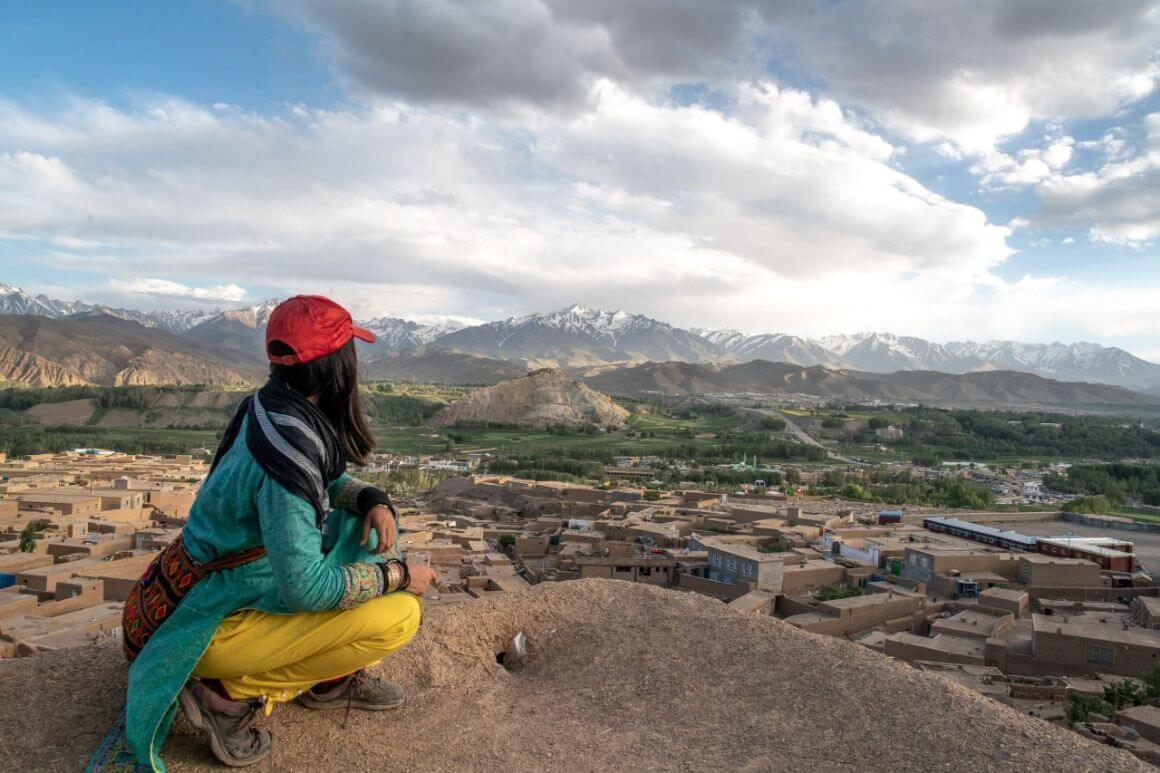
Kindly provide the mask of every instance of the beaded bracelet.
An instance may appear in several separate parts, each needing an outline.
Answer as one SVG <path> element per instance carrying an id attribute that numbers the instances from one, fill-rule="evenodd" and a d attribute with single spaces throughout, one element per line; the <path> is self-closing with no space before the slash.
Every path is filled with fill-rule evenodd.
<path id="1" fill-rule="evenodd" d="M 393 592 L 393 591 L 406 589 L 410 583 L 410 578 L 409 569 L 405 563 L 396 559 L 393 559 L 382 565 L 386 582 L 385 593 Z"/>

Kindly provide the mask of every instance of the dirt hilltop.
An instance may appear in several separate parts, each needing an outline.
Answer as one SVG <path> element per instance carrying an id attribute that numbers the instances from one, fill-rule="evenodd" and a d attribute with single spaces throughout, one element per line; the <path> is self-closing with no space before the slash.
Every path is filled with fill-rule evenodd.
<path id="1" fill-rule="evenodd" d="M 473 391 L 438 412 L 430 421 L 433 427 L 446 427 L 461 422 L 496 424 L 512 424 L 541 431 L 550 425 L 566 425 L 575 426 L 590 424 L 602 427 L 618 427 L 626 424 L 629 414 L 609 397 L 576 381 L 558 368 L 544 368 L 523 376 Z"/>
<path id="2" fill-rule="evenodd" d="M 410 690 L 406 707 L 384 714 L 352 712 L 344 730 L 342 712 L 314 713 L 296 706 L 278 706 L 267 722 L 275 737 L 274 753 L 254 770 L 484 769 L 543 770 L 745 768 L 771 770 L 859 769 L 896 770 L 1148 770 L 1137 758 L 1010 709 L 927 672 L 920 672 L 846 641 L 807 634 L 772 618 L 745 616 L 709 598 L 623 582 L 590 580 L 542 585 L 469 603 L 430 608 L 416 642 L 380 667 Z M 108 644 L 0 662 L 0 770 L 42 771 L 79 770 L 119 710 L 126 672 L 118 647 Z M 163 753 L 173 771 L 219 770 L 195 731 L 180 717 Z M 496 664 L 495 653 L 520 629 L 528 633 L 532 653 L 521 670 L 511 675 Z"/>

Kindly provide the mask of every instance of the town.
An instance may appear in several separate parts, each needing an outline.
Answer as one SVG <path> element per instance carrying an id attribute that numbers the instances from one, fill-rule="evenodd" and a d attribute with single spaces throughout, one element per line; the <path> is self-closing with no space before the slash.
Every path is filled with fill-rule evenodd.
<path id="1" fill-rule="evenodd" d="M 426 556 L 441 578 L 424 600 L 427 605 L 461 604 L 543 583 L 596 578 L 652 585 L 713 598 L 746 615 L 773 616 L 803 631 L 846 639 L 917 669 L 933 671 L 1024 713 L 1073 728 L 1093 739 L 1126 748 L 1147 761 L 1160 761 L 1160 710 L 1147 699 L 1160 696 L 1160 591 L 1149 572 L 1160 558 L 1160 528 L 1121 518 L 1054 511 L 1014 512 L 888 506 L 849 498 L 806 494 L 801 483 L 819 472 L 786 466 L 774 471 L 800 482 L 779 487 L 742 485 L 732 494 L 689 487 L 646 488 L 647 459 L 620 459 L 601 485 L 532 480 L 474 471 L 480 460 L 409 459 L 379 454 L 364 472 L 370 476 L 410 463 L 444 476 L 430 488 L 399 499 L 401 547 L 410 555 Z M 13 658 L 120 638 L 121 602 L 157 552 L 179 534 L 209 466 L 197 455 L 158 457 L 81 449 L 0 460 L 0 657 Z M 1040 496 L 1038 483 L 1015 472 L 1002 486 L 1022 486 L 1020 496 Z"/>

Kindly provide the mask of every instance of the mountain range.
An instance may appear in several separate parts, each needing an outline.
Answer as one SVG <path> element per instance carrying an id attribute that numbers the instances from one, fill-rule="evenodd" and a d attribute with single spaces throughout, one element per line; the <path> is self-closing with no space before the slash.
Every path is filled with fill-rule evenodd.
<path id="1" fill-rule="evenodd" d="M 962 374 L 952 374 L 928 371 L 901 371 L 885 374 L 755 360 L 731 365 L 672 362 L 649 362 L 626 366 L 602 366 L 579 374 L 583 382 L 600 391 L 621 395 L 764 394 L 801 395 L 824 399 L 843 399 L 889 403 L 923 403 L 954 406 L 1025 407 L 1105 406 L 1160 407 L 1160 398 L 1116 386 L 1083 382 L 1063 382 L 1024 372 L 990 371 Z"/>
<path id="2" fill-rule="evenodd" d="M 361 350 L 368 372 L 383 377 L 423 378 L 430 369 L 449 379 L 462 371 L 466 382 L 493 382 L 533 367 L 560 367 L 577 370 L 612 365 L 633 365 L 643 363 L 688 363 L 720 367 L 754 361 L 872 374 L 933 372 L 958 375 L 1010 370 L 1062 381 L 1079 381 L 1120 386 L 1140 391 L 1160 389 L 1160 367 L 1118 348 L 1083 342 L 1042 344 L 1002 341 L 938 343 L 919 338 L 872 332 L 811 339 L 780 333 L 748 335 L 735 330 L 685 329 L 643 315 L 574 305 L 567 308 L 464 327 L 451 324 L 429 325 L 395 317 L 373 318 L 361 323 L 375 333 L 379 342 Z M 199 353 L 218 352 L 228 365 L 246 362 L 261 366 L 265 323 L 277 299 L 239 308 L 186 311 L 142 311 L 30 295 L 15 287 L 0 284 L 0 315 L 28 315 L 60 320 L 100 314 L 134 322 L 193 345 Z M 16 363 L 12 354 L 0 380 L 16 380 L 6 371 L 20 367 L 30 383 L 28 362 Z"/>
<path id="3" fill-rule="evenodd" d="M 61 319 L 30 315 L 0 316 L 0 381 L 21 383 L 32 386 L 186 384 L 202 384 L 221 387 L 251 384 L 261 379 L 263 369 L 248 355 L 228 351 L 100 311 L 87 311 Z"/>

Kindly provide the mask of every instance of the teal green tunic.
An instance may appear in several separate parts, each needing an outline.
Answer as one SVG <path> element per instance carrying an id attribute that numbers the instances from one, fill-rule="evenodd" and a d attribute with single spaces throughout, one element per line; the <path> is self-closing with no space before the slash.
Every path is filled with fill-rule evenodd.
<path id="1" fill-rule="evenodd" d="M 156 771 L 165 771 L 159 753 L 177 709 L 176 698 L 224 618 L 242 608 L 282 614 L 335 609 L 347 591 L 344 565 L 382 560 L 369 552 L 376 543 L 374 534 L 367 546 L 360 546 L 362 519 L 351 510 L 358 483 L 345 474 L 328 489 L 332 506 L 345 506 L 329 513 L 325 538 L 316 525 L 316 512 L 309 503 L 287 491 L 260 468 L 244 442 L 246 431 L 244 423 L 236 441 L 198 494 L 182 536 L 192 559 L 203 563 L 257 545 L 265 545 L 268 554 L 253 563 L 211 574 L 195 586 L 151 638 L 130 667 L 126 709 L 126 737 L 140 763 Z"/>

